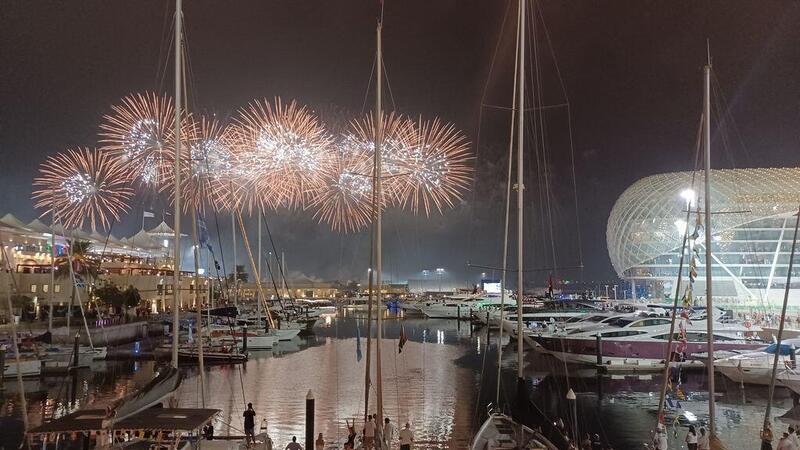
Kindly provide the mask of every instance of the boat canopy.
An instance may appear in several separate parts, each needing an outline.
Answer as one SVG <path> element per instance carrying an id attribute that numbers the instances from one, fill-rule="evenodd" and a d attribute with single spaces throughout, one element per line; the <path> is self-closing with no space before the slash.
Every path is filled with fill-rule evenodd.
<path id="1" fill-rule="evenodd" d="M 795 345 L 788 343 L 781 343 L 780 348 L 780 355 L 784 356 L 788 356 L 796 352 L 797 350 Z M 765 350 L 766 353 L 773 354 L 777 353 L 777 343 L 773 343 L 768 346 Z"/>
<path id="2" fill-rule="evenodd" d="M 221 411 L 216 409 L 182 408 L 163 408 L 153 407 L 128 417 L 114 424 L 113 430 L 132 430 L 173 431 L 187 432 L 199 430 Z M 106 409 L 89 409 L 80 410 L 43 424 L 30 430 L 30 434 L 39 434 L 104 431 L 104 423 L 108 418 Z"/>

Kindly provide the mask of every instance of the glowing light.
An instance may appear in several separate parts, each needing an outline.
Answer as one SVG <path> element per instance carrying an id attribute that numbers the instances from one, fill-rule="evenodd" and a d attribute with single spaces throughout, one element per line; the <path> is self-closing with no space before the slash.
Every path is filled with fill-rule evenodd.
<path id="1" fill-rule="evenodd" d="M 696 199 L 696 193 L 694 190 L 690 189 L 685 189 L 680 193 L 680 197 L 684 199 L 687 203 L 687 205 L 691 206 L 691 205 Z"/>
<path id="2" fill-rule="evenodd" d="M 674 223 L 679 235 L 683 236 L 686 232 L 687 228 L 687 222 L 681 219 L 677 219 Z"/>

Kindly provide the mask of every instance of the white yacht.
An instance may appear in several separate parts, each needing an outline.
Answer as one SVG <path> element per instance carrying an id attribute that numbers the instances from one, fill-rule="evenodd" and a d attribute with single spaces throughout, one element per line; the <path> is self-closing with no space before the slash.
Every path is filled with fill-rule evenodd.
<path id="1" fill-rule="evenodd" d="M 779 352 L 777 342 L 756 351 L 744 353 L 715 360 L 714 365 L 716 370 L 728 378 L 738 383 L 761 385 L 769 385 L 775 353 L 779 353 L 779 360 L 778 365 L 779 369 L 794 368 L 794 361 L 800 349 L 796 348 L 800 345 L 800 339 L 789 339 L 781 343 Z"/>
<path id="2" fill-rule="evenodd" d="M 452 319 L 467 320 L 471 318 L 473 312 L 482 310 L 491 305 L 498 305 L 501 301 L 501 297 L 499 293 L 493 294 L 477 293 L 475 294 L 463 294 L 444 297 L 441 301 L 430 301 L 419 304 L 419 308 L 424 315 L 429 318 L 445 318 Z"/>

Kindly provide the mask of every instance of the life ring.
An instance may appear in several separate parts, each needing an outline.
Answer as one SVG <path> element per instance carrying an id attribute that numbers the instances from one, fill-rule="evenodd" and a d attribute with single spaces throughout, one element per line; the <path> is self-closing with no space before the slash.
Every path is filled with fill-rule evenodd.
<path id="1" fill-rule="evenodd" d="M 749 321 L 745 321 L 744 324 L 745 328 L 750 329 L 752 327 L 752 323 Z"/>

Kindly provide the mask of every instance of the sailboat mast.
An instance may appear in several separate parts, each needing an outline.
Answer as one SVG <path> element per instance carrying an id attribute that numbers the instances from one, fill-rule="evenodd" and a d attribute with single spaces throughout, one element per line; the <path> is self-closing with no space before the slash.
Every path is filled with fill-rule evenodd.
<path id="1" fill-rule="evenodd" d="M 376 301 L 377 313 L 376 326 L 377 330 L 376 338 L 376 424 L 380 427 L 383 423 L 382 360 L 381 356 L 382 326 L 382 210 L 381 150 L 382 142 L 382 50 L 382 24 L 379 20 L 376 31 L 377 50 L 376 61 L 376 75 L 377 79 L 376 88 L 375 121 L 375 145 L 376 209 L 376 226 L 375 247 L 376 255 L 375 259 L 376 273 Z"/>
<path id="2" fill-rule="evenodd" d="M 710 435 L 715 435 L 715 405 L 714 362 L 713 321 L 714 323 L 712 288 L 712 256 L 711 245 L 712 237 L 711 218 L 710 167 L 711 163 L 710 158 L 710 81 L 711 65 L 710 60 L 704 68 L 704 124 L 703 128 L 704 140 L 705 167 L 704 186 L 705 218 L 705 237 L 706 293 L 707 337 L 708 364 L 709 414 L 709 425 Z"/>
<path id="3" fill-rule="evenodd" d="M 261 207 L 259 204 L 257 215 L 258 229 L 257 244 L 258 250 L 257 255 L 257 271 L 259 275 L 258 280 L 260 281 L 263 275 L 262 268 L 262 258 L 263 260 L 262 251 L 262 212 Z M 260 329 L 261 323 L 261 302 L 267 300 L 261 298 L 260 293 L 262 288 L 258 289 L 258 294 L 256 315 L 257 323 L 256 327 Z"/>
<path id="4" fill-rule="evenodd" d="M 182 20 L 182 0 L 176 0 L 175 31 L 175 137 L 175 166 L 174 170 L 175 186 L 174 219 L 174 255 L 173 278 L 173 320 L 172 329 L 173 333 L 172 358 L 172 366 L 178 368 L 179 313 L 180 292 L 180 224 L 181 202 L 181 180 L 180 163 L 181 132 L 180 124 L 181 112 L 182 44 L 181 40 Z"/>
<path id="5" fill-rule="evenodd" d="M 233 298 L 234 306 L 238 308 L 238 291 L 237 287 L 238 277 L 237 263 L 236 240 L 236 217 L 234 212 L 232 211 L 231 215 L 232 233 L 232 242 L 233 264 L 233 271 L 232 290 L 231 295 Z"/>
<path id="6" fill-rule="evenodd" d="M 517 347 L 518 365 L 517 374 L 519 379 L 523 379 L 523 328 L 522 324 L 524 287 L 523 272 L 523 240 L 524 210 L 523 156 L 524 122 L 525 48 L 524 40 L 525 24 L 525 0 L 519 0 L 518 37 L 518 71 L 517 88 L 518 92 L 517 107 L 517 134 L 517 205 L 518 209 L 517 232 L 518 249 L 517 256 Z"/>

